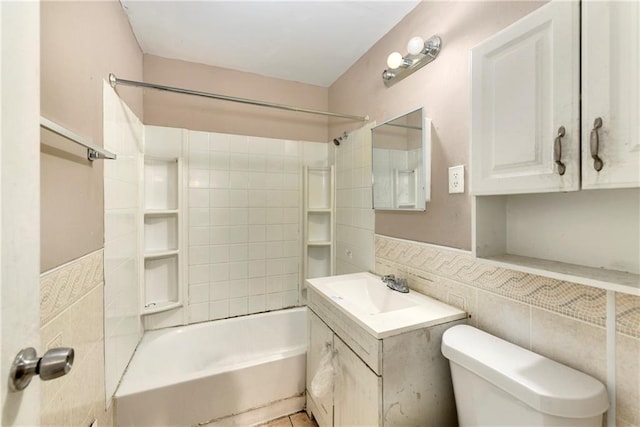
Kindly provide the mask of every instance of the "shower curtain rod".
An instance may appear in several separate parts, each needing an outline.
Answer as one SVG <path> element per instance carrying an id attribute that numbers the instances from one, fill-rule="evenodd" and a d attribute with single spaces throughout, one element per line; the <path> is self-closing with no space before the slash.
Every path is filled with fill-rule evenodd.
<path id="1" fill-rule="evenodd" d="M 243 98 L 224 95 L 179 88 L 129 80 L 121 79 L 117 78 L 113 73 L 109 73 L 109 79 L 110 85 L 114 88 L 118 85 L 130 86 L 154 89 L 163 91 L 209 98 L 258 106 L 311 114 L 322 115 L 331 117 L 351 119 L 361 121 L 369 121 L 369 116 L 360 116 L 338 113 L 327 112 L 318 110 L 295 107 L 289 105 L 273 103 Z"/>

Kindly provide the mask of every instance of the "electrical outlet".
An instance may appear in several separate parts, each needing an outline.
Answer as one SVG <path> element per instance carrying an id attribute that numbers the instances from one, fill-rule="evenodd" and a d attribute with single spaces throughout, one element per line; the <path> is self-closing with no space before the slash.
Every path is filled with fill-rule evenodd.
<path id="1" fill-rule="evenodd" d="M 464 193 L 464 165 L 459 165 L 457 166 L 449 167 L 448 173 L 449 177 L 448 181 L 449 189 L 449 194 L 460 193 Z"/>

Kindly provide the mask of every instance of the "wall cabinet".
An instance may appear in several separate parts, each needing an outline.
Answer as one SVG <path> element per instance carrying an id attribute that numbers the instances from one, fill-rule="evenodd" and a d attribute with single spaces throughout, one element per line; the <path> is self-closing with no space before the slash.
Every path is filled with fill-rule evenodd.
<path id="1" fill-rule="evenodd" d="M 471 53 L 472 75 L 471 177 L 470 190 L 475 195 L 516 194 L 567 191 L 591 188 L 627 188 L 640 186 L 640 52 L 640 5 L 636 2 L 582 2 L 582 13 L 578 2 L 552 1 L 474 48 Z M 582 23 L 582 52 L 580 52 L 580 19 Z M 582 113 L 580 117 L 580 98 L 582 94 Z"/>
<path id="2" fill-rule="evenodd" d="M 434 426 L 456 425 L 456 417 L 453 392 L 447 362 L 440 353 L 441 334 L 448 328 L 456 324 L 465 323 L 465 319 L 407 332 L 382 339 L 376 339 L 348 317 L 337 311 L 309 288 L 309 307 L 308 320 L 309 346 L 307 357 L 307 410 L 316 420 L 320 427 L 335 426 L 392 426 L 407 425 Z M 333 380 L 325 394 L 319 396 L 314 393 L 311 385 L 317 373 L 322 367 L 322 356 L 331 351 L 334 371 Z"/>
<path id="3" fill-rule="evenodd" d="M 636 2 L 574 2 L 552 1 L 472 49 L 472 116 L 470 170 L 470 189 L 473 195 L 473 250 L 475 255 L 511 269 L 617 291 L 640 295 L 640 125 L 640 4 Z"/>

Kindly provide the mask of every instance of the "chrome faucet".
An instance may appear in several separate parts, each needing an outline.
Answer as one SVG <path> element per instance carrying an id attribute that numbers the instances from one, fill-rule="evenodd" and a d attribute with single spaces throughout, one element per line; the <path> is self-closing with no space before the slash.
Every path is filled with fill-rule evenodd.
<path id="1" fill-rule="evenodd" d="M 397 278 L 392 274 L 382 276 L 381 280 L 391 289 L 403 293 L 408 293 L 409 290 L 406 279 Z"/>

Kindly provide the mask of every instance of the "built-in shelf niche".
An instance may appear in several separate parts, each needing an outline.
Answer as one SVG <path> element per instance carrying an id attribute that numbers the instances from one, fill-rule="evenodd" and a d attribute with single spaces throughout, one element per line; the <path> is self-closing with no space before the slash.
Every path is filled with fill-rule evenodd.
<path id="1" fill-rule="evenodd" d="M 304 278 L 311 278 L 329 276 L 334 273 L 334 218 L 335 180 L 333 167 L 305 167 L 304 172 L 304 266 L 303 270 Z"/>
<path id="2" fill-rule="evenodd" d="M 181 239 L 182 228 L 181 219 L 182 181 L 180 180 L 182 165 L 180 157 L 164 157 L 146 156 L 144 160 L 143 247 L 144 266 L 143 271 L 143 300 L 142 314 L 151 314 L 176 308 L 182 306 L 182 269 L 183 259 Z"/>
<path id="3" fill-rule="evenodd" d="M 478 196 L 474 198 L 474 252 L 477 257 L 510 269 L 615 291 L 640 295 L 640 193 L 639 189 L 621 189 L 617 190 L 590 190 L 566 193 L 555 193 L 491 196 Z"/>

